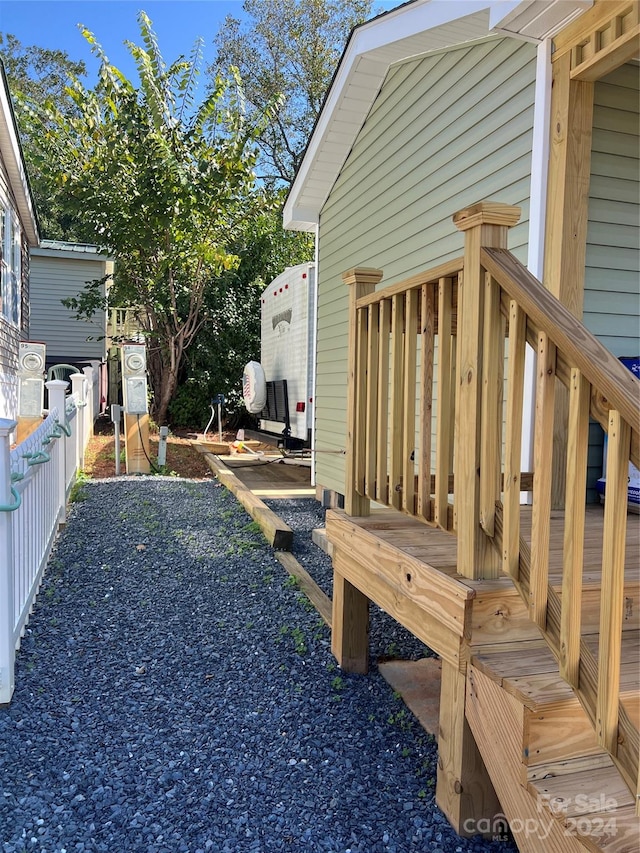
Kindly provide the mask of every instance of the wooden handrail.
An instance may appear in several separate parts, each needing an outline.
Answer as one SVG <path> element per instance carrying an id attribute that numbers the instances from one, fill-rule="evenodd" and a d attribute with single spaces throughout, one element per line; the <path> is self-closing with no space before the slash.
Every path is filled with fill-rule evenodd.
<path id="1" fill-rule="evenodd" d="M 629 370 L 602 345 L 509 251 L 502 249 L 482 248 L 481 261 L 486 270 L 498 281 L 500 285 L 519 305 L 540 331 L 544 332 L 552 339 L 567 361 L 580 369 L 589 382 L 605 395 L 611 408 L 619 410 L 626 422 L 632 425 L 638 422 L 640 383 Z"/>
<path id="2" fill-rule="evenodd" d="M 629 458 L 640 467 L 640 382 L 505 248 L 508 228 L 520 217 L 518 208 L 485 201 L 455 215 L 454 222 L 465 234 L 465 256 L 375 291 L 383 272 L 364 268 L 350 270 L 342 277 L 350 286 L 347 472 L 345 504 L 348 514 L 367 514 L 372 499 L 458 535 L 458 572 L 471 578 L 493 577 L 499 570 L 512 578 L 528 607 L 530 619 L 539 627 L 559 661 L 561 675 L 574 688 L 595 728 L 600 744 L 607 748 L 632 788 L 638 779 L 638 731 L 619 699 L 626 526 L 626 474 Z M 599 654 L 594 654 L 582 636 L 583 563 L 589 416 L 600 422 L 609 436 L 603 543 Z M 549 555 L 554 433 L 566 429 L 567 454 L 562 596 L 550 583 Z M 523 427 L 526 343 L 537 353 L 533 480 L 521 471 L 520 448 Z M 532 488 L 531 545 L 521 539 L 521 492 Z M 568 425 L 554 423 L 557 385 L 568 387 Z"/>

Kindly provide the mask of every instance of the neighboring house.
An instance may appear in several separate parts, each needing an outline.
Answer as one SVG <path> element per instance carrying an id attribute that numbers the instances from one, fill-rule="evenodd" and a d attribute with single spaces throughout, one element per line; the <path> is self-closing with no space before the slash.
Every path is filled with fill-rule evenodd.
<path id="1" fill-rule="evenodd" d="M 105 295 L 113 269 L 113 262 L 94 245 L 68 242 L 43 240 L 38 248 L 31 251 L 31 309 L 30 334 L 32 339 L 45 342 L 47 346 L 46 354 L 47 370 L 57 364 L 66 364 L 82 368 L 91 366 L 98 371 L 100 407 L 105 405 L 107 394 L 107 315 L 105 310 L 100 310 L 89 320 L 77 319 L 74 310 L 65 306 L 62 300 L 77 297 L 90 282 L 100 282 L 100 292 Z"/>
<path id="2" fill-rule="evenodd" d="M 333 563 L 332 650 L 342 669 L 367 672 L 371 600 L 438 654 L 441 672 L 416 666 L 416 681 L 440 682 L 436 801 L 459 833 L 501 836 L 508 823 L 522 853 L 640 849 L 640 657 L 639 523 L 627 509 L 639 500 L 629 463 L 640 466 L 640 384 L 618 359 L 640 351 L 640 4 L 634 0 L 414 0 L 353 30 L 283 210 L 285 227 L 315 231 L 318 287 L 314 455 L 316 486 L 343 497 L 344 509 L 329 509 L 325 526 Z M 602 465 L 602 432 L 608 436 L 605 508 L 590 503 Z"/>
<path id="3" fill-rule="evenodd" d="M 95 362 L 104 363 L 107 351 L 107 311 L 99 311 L 89 320 L 77 319 L 74 310 L 65 306 L 62 301 L 78 296 L 88 283 L 102 280 L 101 291 L 104 296 L 108 279 L 113 271 L 113 262 L 94 245 L 66 242 L 43 240 L 38 248 L 31 250 L 31 309 L 30 332 L 33 339 L 45 342 L 47 346 L 47 367 L 60 363 L 67 363 L 83 367 Z"/>
<path id="4" fill-rule="evenodd" d="M 640 322 L 638 224 L 640 194 L 638 148 L 638 62 L 626 63 L 595 83 L 593 122 L 586 131 L 587 147 L 582 153 L 589 190 L 585 272 L 568 286 L 565 275 L 545 269 L 545 232 L 552 66 L 550 34 L 593 5 L 591 1 L 522 3 L 416 0 L 355 29 L 350 38 L 285 207 L 284 222 L 287 228 L 317 231 L 318 315 L 315 446 L 315 475 L 317 484 L 344 494 L 344 451 L 346 438 L 347 290 L 340 276 L 346 269 L 360 265 L 384 270 L 384 287 L 461 254 L 464 236 L 451 225 L 452 214 L 475 201 L 491 199 L 522 207 L 521 221 L 509 234 L 509 248 L 539 278 L 550 279 L 552 293 L 568 287 L 578 316 L 616 356 L 638 356 L 638 330 Z M 601 432 L 593 430 L 589 485 L 600 476 L 602 460 Z M 551 188 L 551 204 L 559 191 Z"/>
<path id="5" fill-rule="evenodd" d="M 18 382 L 17 377 L 19 341 L 29 338 L 29 248 L 37 247 L 39 239 L 35 206 L 30 190 L 4 68 L 0 65 L 0 417 L 13 419 L 17 416 L 18 396 Z"/>

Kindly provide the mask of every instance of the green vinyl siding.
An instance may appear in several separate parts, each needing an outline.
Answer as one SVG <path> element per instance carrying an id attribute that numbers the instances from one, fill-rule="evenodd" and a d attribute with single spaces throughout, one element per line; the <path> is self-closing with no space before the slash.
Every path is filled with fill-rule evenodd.
<path id="1" fill-rule="evenodd" d="M 344 493 L 344 461 L 345 435 L 348 290 L 340 278 L 345 270 L 358 265 L 383 269 L 382 287 L 463 254 L 463 236 L 452 223 L 453 213 L 479 200 L 490 199 L 523 207 L 521 223 L 510 232 L 510 249 L 526 263 L 536 47 L 510 39 L 492 39 L 403 62 L 391 69 L 322 211 L 320 220 L 318 330 L 316 408 L 316 481 L 323 486 Z"/>
<path id="2" fill-rule="evenodd" d="M 640 119 L 639 74 L 637 65 L 625 65 L 595 84 L 588 229 L 585 274 L 584 323 L 615 356 L 640 356 L 640 151 L 639 141 Z M 590 500 L 595 498 L 594 484 L 602 471 L 602 430 L 596 425 L 591 427 L 588 478 Z"/>

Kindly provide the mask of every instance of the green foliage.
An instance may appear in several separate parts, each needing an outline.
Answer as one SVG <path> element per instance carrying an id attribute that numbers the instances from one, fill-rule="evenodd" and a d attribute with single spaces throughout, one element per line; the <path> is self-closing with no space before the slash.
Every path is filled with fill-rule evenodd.
<path id="1" fill-rule="evenodd" d="M 351 29 L 372 15 L 372 0 L 243 0 L 244 22 L 228 15 L 216 39 L 217 55 L 214 65 L 207 70 L 212 75 L 237 66 L 243 80 L 250 115 L 254 111 L 260 112 L 261 106 L 277 94 L 284 95 L 285 102 L 276 119 L 265 126 L 260 138 L 260 175 L 267 181 L 290 184 L 298 166 Z"/>
<path id="2" fill-rule="evenodd" d="M 168 406 L 176 391 L 183 355 L 209 318 L 209 291 L 218 291 L 225 274 L 240 264 L 231 244 L 239 239 L 247 209 L 259 210 L 265 201 L 254 185 L 255 140 L 278 109 L 275 97 L 249 118 L 242 111 L 243 96 L 237 71 L 230 69 L 231 79 L 216 78 L 203 101 L 195 107 L 195 95 L 201 63 L 201 42 L 196 43 L 190 60 L 180 59 L 166 67 L 148 16 L 143 11 L 137 16 L 144 46 L 126 43 L 137 67 L 140 82 L 137 88 L 107 59 L 92 33 L 80 27 L 100 63 L 98 84 L 89 90 L 74 75 L 66 91 L 73 108 L 64 110 L 49 99 L 44 108 L 28 98 L 24 104 L 31 139 L 37 139 L 39 164 L 59 190 L 66 207 L 85 222 L 96 242 L 104 246 L 116 257 L 116 271 L 108 299 L 111 305 L 137 308 L 147 341 L 149 375 L 154 393 L 154 418 L 160 425 L 166 421 Z M 96 287 L 87 289 L 76 306 L 80 316 L 88 316 L 105 307 Z"/>
<path id="3" fill-rule="evenodd" d="M 67 209 L 61 200 L 59 190 L 41 167 L 37 152 L 37 140 L 30 137 L 30 125 L 25 109 L 26 103 L 43 107 L 47 99 L 56 102 L 61 110 L 74 112 L 73 103 L 66 97 L 65 89 L 72 77 L 81 78 L 86 72 L 84 63 L 71 60 L 66 52 L 34 46 L 25 46 L 12 34 L 0 32 L 0 51 L 15 109 L 25 159 L 38 214 L 41 236 L 50 239 L 75 240 L 88 240 L 90 233 L 74 213 Z"/>
<path id="4" fill-rule="evenodd" d="M 242 396 L 242 372 L 247 361 L 260 359 L 260 296 L 267 284 L 287 267 L 313 259 L 313 248 L 311 236 L 298 232 L 284 232 L 281 223 L 282 194 L 275 194 L 266 207 L 248 207 L 238 236 L 230 247 L 240 260 L 237 268 L 227 271 L 213 282 L 206 295 L 207 322 L 203 324 L 187 353 L 180 374 L 179 387 L 170 407 L 171 422 L 177 425 L 203 429 L 209 419 L 210 411 L 209 404 L 214 394 L 223 393 L 226 399 L 223 414 L 224 421 L 233 428 L 249 423 Z"/>
<path id="5" fill-rule="evenodd" d="M 87 497 L 85 486 L 91 479 L 91 477 L 82 471 L 78 471 L 74 482 L 71 488 L 68 499 L 70 503 L 76 503 L 83 502 Z"/>

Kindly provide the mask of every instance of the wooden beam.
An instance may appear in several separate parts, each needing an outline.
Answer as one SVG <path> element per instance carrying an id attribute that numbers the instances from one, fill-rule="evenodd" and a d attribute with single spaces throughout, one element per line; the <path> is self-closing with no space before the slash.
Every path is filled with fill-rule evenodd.
<path id="1" fill-rule="evenodd" d="M 347 580 L 334 567 L 331 649 L 340 667 L 345 671 L 363 674 L 368 673 L 369 598 Z"/>
<path id="2" fill-rule="evenodd" d="M 271 510 L 228 468 L 211 453 L 205 453 L 205 460 L 220 482 L 230 490 L 252 518 L 260 525 L 264 537 L 275 549 L 284 550 L 290 550 L 293 542 L 293 531 Z"/>
<path id="3" fill-rule="evenodd" d="M 598 52 L 572 69 L 571 74 L 572 79 L 590 82 L 595 82 L 640 55 L 640 26 L 636 24 L 632 30 L 626 33 L 614 42 Z"/>
<path id="4" fill-rule="evenodd" d="M 576 318 L 582 319 L 584 296 L 584 285 L 591 155 L 594 87 L 593 83 L 571 79 L 571 54 L 567 52 L 552 63 L 551 127 L 545 244 L 544 286 L 559 299 Z M 554 455 L 552 485 L 552 507 L 561 509 L 564 505 L 566 464 L 566 436 L 568 405 L 566 392 L 560 392 L 557 396 L 555 420 Z"/>
<path id="5" fill-rule="evenodd" d="M 495 816 L 501 812 L 500 804 L 465 716 L 465 694 L 466 682 L 465 675 L 449 663 L 442 661 L 438 746 L 438 764 L 436 788 L 436 802 L 459 835 L 468 837 L 477 833 L 480 821 L 485 821 L 488 826 L 493 826 Z"/>

